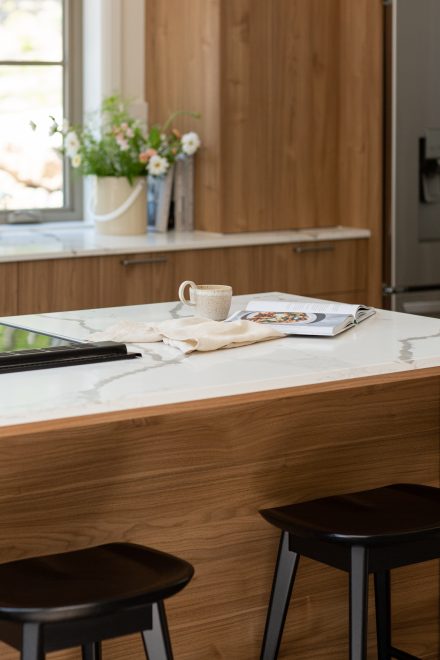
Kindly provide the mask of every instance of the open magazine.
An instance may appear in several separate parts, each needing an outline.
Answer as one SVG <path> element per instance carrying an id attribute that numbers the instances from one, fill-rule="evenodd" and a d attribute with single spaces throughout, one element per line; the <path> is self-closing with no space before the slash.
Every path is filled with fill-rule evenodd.
<path id="1" fill-rule="evenodd" d="M 237 312 L 227 319 L 227 321 L 239 320 L 243 319 L 259 323 L 270 324 L 281 332 L 291 335 L 305 335 L 334 336 L 375 314 L 375 309 L 362 305 L 352 305 L 343 303 L 323 302 L 313 302 L 309 303 L 300 301 L 285 301 L 255 300 L 248 303 L 245 310 Z"/>

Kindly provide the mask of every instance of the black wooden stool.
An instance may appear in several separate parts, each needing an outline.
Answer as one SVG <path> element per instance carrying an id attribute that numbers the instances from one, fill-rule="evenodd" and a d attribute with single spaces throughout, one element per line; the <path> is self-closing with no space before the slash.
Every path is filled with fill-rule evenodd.
<path id="1" fill-rule="evenodd" d="M 137 545 L 125 543 L 116 543 L 70 552 L 20 560 L 0 565 L 0 640 L 20 650 L 22 660 L 44 660 L 46 652 L 81 646 L 83 660 L 101 660 L 101 640 L 138 632 L 142 634 L 145 650 L 149 660 L 172 660 L 172 653 L 163 600 L 184 588 L 193 575 L 193 567 L 188 563 L 171 555 Z"/>
<path id="2" fill-rule="evenodd" d="M 378 660 L 419 660 L 414 656 L 391 646 L 390 569 L 434 559 L 440 557 L 440 488 L 408 484 L 398 484 L 371 490 L 330 497 L 261 511 L 263 517 L 282 531 L 260 660 L 273 660 L 277 657 L 300 554 L 348 572 L 350 592 L 350 660 L 367 660 L 367 648 L 368 573 L 374 573 L 375 588 Z"/>

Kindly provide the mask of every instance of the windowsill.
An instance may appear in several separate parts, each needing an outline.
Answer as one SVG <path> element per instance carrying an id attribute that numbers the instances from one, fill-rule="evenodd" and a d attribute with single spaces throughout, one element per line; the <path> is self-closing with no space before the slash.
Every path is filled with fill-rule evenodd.
<path id="1" fill-rule="evenodd" d="M 94 223 L 92 221 L 78 220 L 75 221 L 67 220 L 57 221 L 30 223 L 8 223 L 0 224 L 0 235 L 2 232 L 27 231 L 38 232 L 57 231 L 83 229 L 89 229 L 94 227 Z"/>

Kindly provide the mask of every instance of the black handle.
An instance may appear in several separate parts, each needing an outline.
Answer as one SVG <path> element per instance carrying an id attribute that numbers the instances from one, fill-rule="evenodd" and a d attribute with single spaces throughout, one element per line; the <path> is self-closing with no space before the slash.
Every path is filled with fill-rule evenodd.
<path id="1" fill-rule="evenodd" d="M 150 264 L 167 263 L 167 257 L 147 257 L 145 258 L 141 258 L 125 259 L 121 260 L 121 264 L 124 266 L 140 265 L 145 264 Z"/>
<path id="2" fill-rule="evenodd" d="M 297 246 L 293 248 L 293 251 L 298 254 L 310 252 L 315 252 L 332 251 L 335 249 L 333 245 L 312 245 L 308 246 Z"/>

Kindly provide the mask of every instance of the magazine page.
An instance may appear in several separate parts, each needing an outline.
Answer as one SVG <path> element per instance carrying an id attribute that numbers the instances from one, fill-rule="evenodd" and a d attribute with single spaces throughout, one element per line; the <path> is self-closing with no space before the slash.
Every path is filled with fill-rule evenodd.
<path id="1" fill-rule="evenodd" d="M 248 303 L 246 307 L 247 311 L 274 312 L 299 312 L 321 314 L 335 314 L 347 316 L 351 316 L 358 322 L 375 313 L 373 308 L 362 305 L 355 305 L 343 303 L 329 302 L 320 302 L 318 301 L 311 303 L 300 301 L 292 301 L 292 302 L 276 300 L 271 301 L 267 300 L 253 300 Z"/>
<path id="2" fill-rule="evenodd" d="M 288 335 L 306 335 L 333 336 L 354 325 L 354 319 L 352 315 L 328 314 L 320 312 L 290 311 L 254 311 L 247 309 L 236 313 L 227 319 L 227 321 L 245 320 L 265 324 L 271 324 L 275 328 L 281 332 Z"/>

